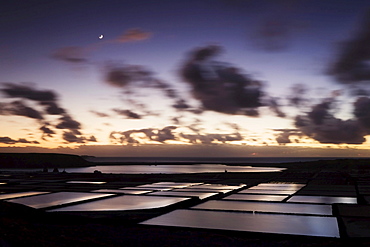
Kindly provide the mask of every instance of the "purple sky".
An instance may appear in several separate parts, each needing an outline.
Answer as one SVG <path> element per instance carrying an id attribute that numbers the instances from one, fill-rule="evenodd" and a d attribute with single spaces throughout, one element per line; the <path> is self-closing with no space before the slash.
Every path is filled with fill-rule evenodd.
<path id="1" fill-rule="evenodd" d="M 369 156 L 370 112 L 369 82 L 370 78 L 370 5 L 368 1 L 264 0 L 138 0 L 78 0 L 15 0 L 1 5 L 0 13 L 0 151 L 25 152 L 30 150 L 86 153 L 93 154 L 95 149 L 104 148 L 119 156 L 124 148 L 142 150 L 142 155 L 156 155 L 159 145 L 170 153 L 180 149 L 193 151 L 193 155 L 201 155 L 204 150 L 219 150 L 214 155 L 250 156 L 284 156 L 339 155 L 337 150 L 345 150 L 345 156 Z"/>

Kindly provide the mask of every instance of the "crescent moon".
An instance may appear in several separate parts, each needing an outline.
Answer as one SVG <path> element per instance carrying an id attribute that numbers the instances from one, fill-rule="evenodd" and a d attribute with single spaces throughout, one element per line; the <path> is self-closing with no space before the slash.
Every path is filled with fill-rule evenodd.
<path id="1" fill-rule="evenodd" d="M 103 39 L 104 35 L 100 35 L 99 38 L 99 39 Z"/>

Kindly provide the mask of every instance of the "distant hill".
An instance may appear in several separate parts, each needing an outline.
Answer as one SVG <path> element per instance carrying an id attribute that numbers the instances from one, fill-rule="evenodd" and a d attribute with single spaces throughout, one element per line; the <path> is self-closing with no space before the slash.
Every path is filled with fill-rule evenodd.
<path id="1" fill-rule="evenodd" d="M 93 165 L 93 164 L 87 161 L 81 157 L 77 155 L 64 154 L 48 153 L 0 153 L 0 168 L 55 168 L 78 167 L 85 167 Z"/>

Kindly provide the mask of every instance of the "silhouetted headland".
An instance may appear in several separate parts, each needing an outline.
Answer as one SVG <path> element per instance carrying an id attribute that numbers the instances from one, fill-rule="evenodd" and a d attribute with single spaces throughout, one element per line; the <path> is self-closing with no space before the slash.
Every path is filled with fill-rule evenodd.
<path id="1" fill-rule="evenodd" d="M 0 168 L 52 168 L 80 167 L 85 167 L 94 165 L 88 161 L 77 155 L 64 154 L 50 153 L 0 153 Z"/>

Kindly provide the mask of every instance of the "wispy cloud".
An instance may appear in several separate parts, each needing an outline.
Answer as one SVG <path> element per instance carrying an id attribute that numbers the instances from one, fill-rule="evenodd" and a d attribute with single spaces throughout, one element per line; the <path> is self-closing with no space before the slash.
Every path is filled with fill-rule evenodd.
<path id="1" fill-rule="evenodd" d="M 134 42 L 146 40 L 152 37 L 152 33 L 144 31 L 138 28 L 134 28 L 126 31 L 116 39 L 115 39 L 111 41 L 121 43 L 130 42 Z"/>

